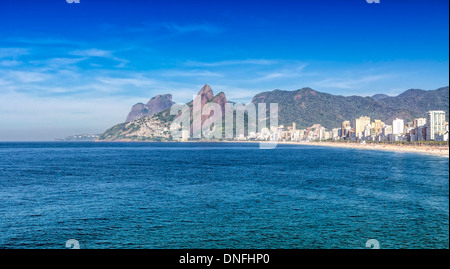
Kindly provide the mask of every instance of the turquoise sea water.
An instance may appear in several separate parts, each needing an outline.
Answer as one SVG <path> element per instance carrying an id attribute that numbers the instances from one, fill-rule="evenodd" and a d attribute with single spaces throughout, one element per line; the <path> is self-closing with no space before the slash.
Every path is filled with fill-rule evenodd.
<path id="1" fill-rule="evenodd" d="M 232 143 L 0 143 L 0 248 L 64 248 L 66 241 L 73 238 L 79 241 L 81 248 L 284 248 L 292 249 L 341 248 L 365 248 L 366 241 L 373 238 L 380 242 L 380 248 L 449 248 L 449 159 L 419 154 L 295 145 L 280 145 L 274 150 L 259 150 L 258 144 Z"/>

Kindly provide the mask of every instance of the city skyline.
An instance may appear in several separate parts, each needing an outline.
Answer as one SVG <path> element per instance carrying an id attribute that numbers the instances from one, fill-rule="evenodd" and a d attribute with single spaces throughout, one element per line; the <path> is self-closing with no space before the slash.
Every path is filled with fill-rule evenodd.
<path id="1" fill-rule="evenodd" d="M 271 130 L 274 137 L 279 141 L 294 141 L 298 142 L 321 141 L 342 141 L 344 140 L 356 142 L 364 141 L 385 142 L 417 142 L 430 141 L 449 142 L 449 124 L 445 119 L 446 115 L 445 111 L 437 110 L 432 110 L 427 112 L 428 118 L 414 118 L 412 121 L 405 123 L 404 119 L 397 118 L 393 120 L 391 125 L 385 123 L 378 119 L 371 121 L 370 117 L 364 116 L 351 120 L 342 121 L 340 128 L 335 128 L 329 129 L 322 126 L 320 122 L 304 129 L 296 129 L 295 122 L 288 126 L 281 125 L 276 129 Z M 268 140 L 267 136 L 261 138 L 259 133 L 248 136 L 246 140 L 252 138 L 258 140 Z M 356 130 L 360 127 L 363 129 L 360 133 Z M 364 128 L 359 126 L 363 123 Z"/>

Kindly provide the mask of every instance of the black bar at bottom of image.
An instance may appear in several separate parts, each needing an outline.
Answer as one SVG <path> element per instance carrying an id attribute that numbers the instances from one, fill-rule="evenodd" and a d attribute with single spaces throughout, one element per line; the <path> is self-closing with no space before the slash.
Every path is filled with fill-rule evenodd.
<path id="1" fill-rule="evenodd" d="M 256 267 L 269 268 L 275 266 L 287 266 L 297 268 L 310 264 L 319 265 L 373 265 L 381 266 L 395 263 L 401 265 L 406 265 L 429 261 L 434 263 L 440 260 L 448 259 L 450 255 L 449 249 L 441 250 L 373 250 L 369 249 L 357 250 L 314 250 L 258 249 L 189 249 L 123 250 L 81 250 L 65 249 L 63 250 L 0 250 L 0 259 L 5 260 L 10 260 L 14 262 L 21 262 L 54 263 L 62 262 L 81 266 L 87 262 L 91 265 L 113 265 L 119 262 L 127 262 L 131 265 L 135 263 L 143 263 L 150 266 L 157 265 L 172 266 L 176 268 L 215 268 Z"/>

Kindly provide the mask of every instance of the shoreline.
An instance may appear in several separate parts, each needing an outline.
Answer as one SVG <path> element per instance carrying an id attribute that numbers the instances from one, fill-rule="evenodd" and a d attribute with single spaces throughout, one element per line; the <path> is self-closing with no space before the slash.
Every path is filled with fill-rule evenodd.
<path id="1" fill-rule="evenodd" d="M 449 158 L 449 148 L 447 147 L 420 146 L 406 145 L 375 144 L 344 143 L 334 142 L 291 142 L 280 142 L 280 144 L 293 144 L 300 145 L 323 146 L 328 147 L 351 148 L 355 149 L 376 150 L 390 151 L 397 152 L 416 153 L 423 154 L 432 155 Z"/>
<path id="2" fill-rule="evenodd" d="M 431 155 L 449 158 L 449 147 L 420 146 L 406 145 L 377 144 L 369 144 L 352 143 L 330 142 L 312 142 L 278 141 L 278 144 L 294 145 L 319 146 L 329 147 L 348 148 L 370 150 L 379 150 L 397 152 L 414 153 Z M 254 143 L 265 142 L 263 141 L 216 141 L 218 142 L 241 143 Z"/>
<path id="3" fill-rule="evenodd" d="M 449 148 L 447 147 L 403 145 L 382 144 L 373 144 L 369 143 L 367 144 L 353 143 L 331 142 L 312 142 L 278 141 L 277 144 L 295 145 L 320 146 L 328 147 L 351 148 L 355 149 L 376 150 L 380 150 L 396 152 L 414 153 L 431 155 L 449 158 Z M 164 141 L 161 143 L 197 143 L 201 142 L 208 143 L 208 142 L 215 143 L 263 143 L 267 141 L 213 141 Z M 158 141 L 131 141 L 118 140 L 114 141 L 93 141 L 96 142 L 107 142 L 111 143 L 120 142 L 153 143 Z"/>

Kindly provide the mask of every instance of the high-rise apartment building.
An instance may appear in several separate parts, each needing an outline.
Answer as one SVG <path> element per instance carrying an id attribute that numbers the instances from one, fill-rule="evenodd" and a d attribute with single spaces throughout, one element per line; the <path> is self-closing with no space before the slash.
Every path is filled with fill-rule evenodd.
<path id="1" fill-rule="evenodd" d="M 351 130 L 351 125 L 350 121 L 344 121 L 341 125 L 341 135 L 342 137 L 346 137 L 349 133 L 350 128 Z"/>
<path id="2" fill-rule="evenodd" d="M 372 129 L 371 134 L 376 136 L 382 133 L 383 126 L 384 124 L 381 120 L 375 119 L 373 123 L 372 121 Z"/>
<path id="3" fill-rule="evenodd" d="M 443 134 L 445 131 L 445 112 L 443 111 L 429 111 L 427 114 L 426 134 L 426 139 L 427 141 L 431 141 L 435 140 L 435 134 Z"/>
<path id="4" fill-rule="evenodd" d="M 414 128 L 421 127 L 421 126 L 425 126 L 427 121 L 427 119 L 425 118 L 415 118 L 414 121 Z"/>
<path id="5" fill-rule="evenodd" d="M 355 129 L 356 136 L 359 137 L 364 136 L 365 126 L 366 128 L 367 124 L 370 124 L 370 117 L 361 116 L 361 117 L 354 120 L 354 125 L 353 125 Z"/>
<path id="6" fill-rule="evenodd" d="M 405 120 L 396 118 L 397 119 L 393 120 L 392 129 L 392 133 L 395 135 L 403 134 L 404 132 L 404 121 Z"/>

